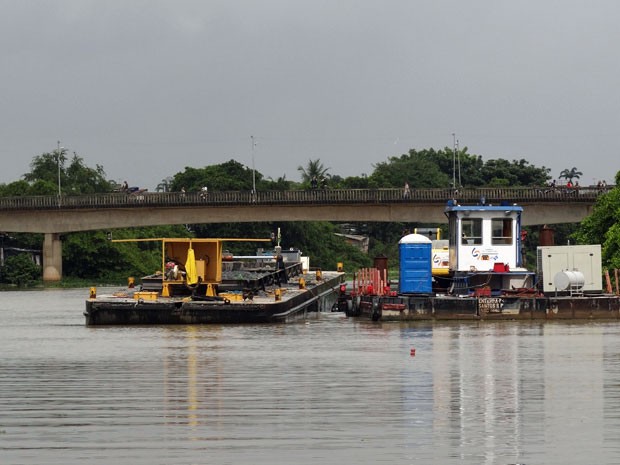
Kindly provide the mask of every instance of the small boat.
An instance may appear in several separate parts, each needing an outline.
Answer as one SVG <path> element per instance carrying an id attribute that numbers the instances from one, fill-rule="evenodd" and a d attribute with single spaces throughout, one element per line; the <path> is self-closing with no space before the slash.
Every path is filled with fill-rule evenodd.
<path id="1" fill-rule="evenodd" d="M 231 323 L 260 323 L 287 322 L 306 317 L 309 312 L 330 311 L 337 299 L 345 274 L 338 271 L 309 270 L 309 257 L 303 257 L 299 251 L 293 250 L 283 251 L 280 246 L 267 253 L 262 252 L 252 256 L 235 256 L 223 249 L 223 243 L 240 239 L 216 239 L 160 238 L 162 249 L 162 271 L 142 278 L 141 286 L 124 289 L 108 295 L 97 295 L 96 288 L 92 288 L 84 312 L 87 326 L 102 325 L 226 324 Z M 257 239 L 241 239 L 246 242 Z"/>

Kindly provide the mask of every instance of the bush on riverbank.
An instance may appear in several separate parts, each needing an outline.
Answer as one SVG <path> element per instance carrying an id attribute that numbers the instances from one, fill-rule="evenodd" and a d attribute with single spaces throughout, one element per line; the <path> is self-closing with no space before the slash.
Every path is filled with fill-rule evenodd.
<path id="1" fill-rule="evenodd" d="M 5 258 L 4 265 L 0 269 L 0 282 L 20 287 L 25 287 L 41 281 L 41 267 L 34 263 L 29 253 L 22 253 Z"/>

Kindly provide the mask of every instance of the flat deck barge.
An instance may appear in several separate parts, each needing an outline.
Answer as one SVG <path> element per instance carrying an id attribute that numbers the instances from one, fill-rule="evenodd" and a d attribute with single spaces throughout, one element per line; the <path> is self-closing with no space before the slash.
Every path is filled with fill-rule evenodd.
<path id="1" fill-rule="evenodd" d="M 615 295 L 571 296 L 559 296 L 555 297 L 539 296 L 460 297 L 456 296 L 406 296 L 400 295 L 395 297 L 383 296 L 360 296 L 355 301 L 350 314 L 377 321 L 456 320 L 575 320 L 620 319 L 620 297 Z"/>
<path id="2" fill-rule="evenodd" d="M 309 271 L 300 254 L 276 248 L 275 253 L 252 257 L 252 260 L 235 260 L 232 255 L 224 254 L 222 247 L 223 239 L 158 238 L 162 243 L 162 271 L 143 277 L 139 288 L 129 287 L 107 295 L 97 295 L 96 288 L 91 288 L 91 296 L 86 300 L 84 313 L 86 326 L 105 325 L 141 325 L 263 323 L 287 322 L 306 317 L 309 312 L 329 311 L 338 299 L 340 285 L 345 279 L 344 272 L 315 270 Z"/>
<path id="3" fill-rule="evenodd" d="M 344 279 L 344 273 L 334 272 L 322 272 L 321 280 L 317 280 L 315 272 L 302 274 L 279 286 L 269 286 L 250 297 L 243 298 L 243 295 L 232 292 L 212 298 L 207 297 L 177 296 L 167 297 L 155 296 L 148 292 L 124 290 L 108 295 L 103 295 L 87 299 L 84 314 L 87 326 L 100 325 L 138 325 L 201 324 L 261 323 L 289 322 L 306 317 L 309 312 L 329 311 L 337 298 L 338 287 Z M 305 283 L 305 287 L 300 288 L 300 281 Z"/>

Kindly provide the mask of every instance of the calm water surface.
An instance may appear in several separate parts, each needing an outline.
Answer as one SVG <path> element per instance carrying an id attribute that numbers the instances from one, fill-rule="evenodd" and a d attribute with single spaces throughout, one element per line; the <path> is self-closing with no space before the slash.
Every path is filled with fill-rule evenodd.
<path id="1" fill-rule="evenodd" d="M 620 464 L 620 323 L 523 323 L 381 324 L 350 320 L 339 314 L 323 314 L 304 322 L 286 325 L 130 327 L 85 328 L 82 312 L 89 289 L 0 292 L 0 463 L 5 464 L 372 464 Z"/>

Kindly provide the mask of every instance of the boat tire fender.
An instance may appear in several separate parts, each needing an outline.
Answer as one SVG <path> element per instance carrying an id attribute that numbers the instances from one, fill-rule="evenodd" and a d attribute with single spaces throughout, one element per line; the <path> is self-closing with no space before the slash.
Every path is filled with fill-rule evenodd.
<path id="1" fill-rule="evenodd" d="M 373 301 L 372 313 L 371 317 L 372 321 L 378 321 L 381 317 L 381 309 L 377 301 Z"/>

